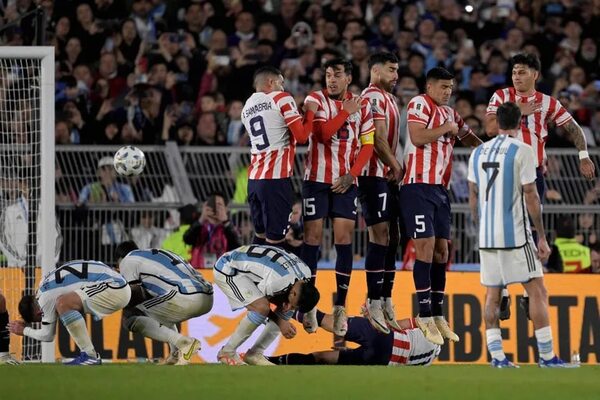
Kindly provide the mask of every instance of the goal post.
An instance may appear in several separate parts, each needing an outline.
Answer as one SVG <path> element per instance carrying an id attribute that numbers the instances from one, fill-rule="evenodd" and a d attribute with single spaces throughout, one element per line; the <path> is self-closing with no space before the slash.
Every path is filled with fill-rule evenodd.
<path id="1" fill-rule="evenodd" d="M 7 47 L 0 47 L 0 172 L 2 187 L 0 226 L 0 249 L 2 253 L 0 264 L 0 288 L 6 298 L 11 320 L 20 319 L 17 306 L 22 293 L 35 294 L 39 278 L 55 268 L 56 241 L 57 237 L 55 209 L 55 144 L 54 130 L 55 108 L 55 73 L 54 48 L 47 46 Z M 20 354 L 24 360 L 55 362 L 54 342 L 40 344 L 28 338 L 24 339 L 21 344 L 16 336 L 11 335 L 11 351 Z"/>

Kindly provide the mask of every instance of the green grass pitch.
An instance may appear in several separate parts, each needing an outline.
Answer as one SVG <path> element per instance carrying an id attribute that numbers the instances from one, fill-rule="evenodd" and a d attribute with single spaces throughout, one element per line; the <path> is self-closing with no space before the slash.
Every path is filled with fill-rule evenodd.
<path id="1" fill-rule="evenodd" d="M 58 365 L 29 365 L 14 367 L 0 366 L 0 398 L 5 400 L 34 399 L 58 400 L 121 399 L 175 399 L 180 400 L 281 399 L 324 400 L 345 399 L 461 399 L 509 400 L 526 399 L 562 399 L 571 400 L 600 399 L 600 366 L 583 366 L 579 369 L 563 370 L 541 369 L 535 366 L 525 366 L 517 370 L 497 369 L 479 365 L 464 365 L 421 367 L 349 367 L 323 366 L 283 367 L 234 367 L 214 365 L 196 365 L 184 367 L 169 367 L 147 364 L 115 364 L 96 367 L 66 367 Z"/>

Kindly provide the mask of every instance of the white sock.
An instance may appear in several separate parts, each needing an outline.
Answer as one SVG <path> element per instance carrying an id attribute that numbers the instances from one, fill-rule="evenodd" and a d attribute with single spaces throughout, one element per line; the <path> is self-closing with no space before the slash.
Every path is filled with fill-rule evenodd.
<path id="1" fill-rule="evenodd" d="M 503 288 L 502 291 L 502 297 L 509 297 L 509 293 L 507 289 L 508 288 Z"/>
<path id="2" fill-rule="evenodd" d="M 553 343 L 552 332 L 550 326 L 546 326 L 546 327 L 535 330 L 535 335 L 537 342 L 538 349 L 540 357 L 545 360 L 549 360 L 553 358 L 555 354 L 553 350 Z"/>
<path id="3" fill-rule="evenodd" d="M 79 311 L 71 310 L 61 315 L 60 318 L 63 324 L 77 345 L 81 352 L 85 353 L 96 359 L 97 355 L 88 332 L 85 320 Z"/>
<path id="4" fill-rule="evenodd" d="M 146 337 L 159 341 L 168 343 L 173 346 L 177 347 L 177 342 L 184 337 L 175 330 L 171 329 L 168 327 L 149 317 L 143 316 L 136 316 L 134 321 L 131 325 L 130 331 L 142 334 L 145 338 Z"/>
<path id="5" fill-rule="evenodd" d="M 238 347 L 249 338 L 256 329 L 266 320 L 266 316 L 262 316 L 262 315 L 255 312 L 248 312 L 248 314 L 243 318 L 233 334 L 223 348 L 224 351 L 229 353 L 236 352 Z"/>
<path id="6" fill-rule="evenodd" d="M 179 332 L 177 328 L 177 325 L 172 323 L 173 324 L 162 324 L 166 327 L 176 332 Z M 174 345 L 170 343 L 169 344 L 169 349 L 171 354 L 178 350 L 178 348 Z"/>
<path id="7" fill-rule="evenodd" d="M 263 354 L 267 347 L 279 336 L 280 332 L 279 326 L 273 321 L 269 321 L 261 334 L 255 343 L 250 350 L 251 352 Z"/>
<path id="8" fill-rule="evenodd" d="M 503 350 L 502 344 L 501 329 L 497 328 L 486 329 L 486 335 L 487 347 L 492 357 L 500 361 L 505 360 L 506 356 Z"/>

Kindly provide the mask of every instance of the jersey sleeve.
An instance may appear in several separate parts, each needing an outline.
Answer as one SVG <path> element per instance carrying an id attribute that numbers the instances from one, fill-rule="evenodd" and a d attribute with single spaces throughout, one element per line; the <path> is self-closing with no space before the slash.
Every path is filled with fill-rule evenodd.
<path id="1" fill-rule="evenodd" d="M 519 152 L 520 158 L 520 169 L 519 173 L 521 186 L 535 182 L 536 178 L 536 170 L 535 163 L 537 159 L 532 148 L 527 145 L 522 146 Z"/>
<path id="2" fill-rule="evenodd" d="M 288 93 L 282 91 L 282 94 L 277 96 L 275 100 L 276 105 L 278 108 L 285 121 L 286 125 L 290 125 L 302 118 L 299 112 L 295 101 L 292 96 Z"/>
<path id="3" fill-rule="evenodd" d="M 318 107 L 314 117 L 313 122 L 325 122 L 327 119 L 323 105 L 320 98 L 313 92 L 308 95 L 305 99 L 304 103 L 313 103 L 317 104 Z"/>
<path id="4" fill-rule="evenodd" d="M 502 90 L 497 90 L 493 95 L 490 100 L 488 104 L 488 106 L 486 110 L 486 115 L 495 115 L 499 106 L 504 103 Z"/>
<path id="5" fill-rule="evenodd" d="M 124 257 L 119 266 L 119 272 L 125 279 L 128 283 L 135 282 L 140 280 L 139 263 L 132 257 Z"/>
<path id="6" fill-rule="evenodd" d="M 477 183 L 476 172 L 475 170 L 476 166 L 474 165 L 475 155 L 480 149 L 478 148 L 471 152 L 469 159 L 468 166 L 468 172 L 467 177 L 468 181 L 473 183 Z"/>
<path id="7" fill-rule="evenodd" d="M 361 125 L 359 137 L 360 136 L 373 132 L 375 128 L 373 120 L 373 115 L 370 104 L 365 98 L 361 102 Z"/>
<path id="8" fill-rule="evenodd" d="M 386 105 L 385 99 L 382 93 L 377 90 L 369 90 L 362 95 L 363 99 L 367 100 L 370 105 L 372 112 L 373 116 L 373 120 L 386 120 L 385 103 Z"/>
<path id="9" fill-rule="evenodd" d="M 56 306 L 56 298 L 49 293 L 47 292 L 43 294 L 38 298 L 38 303 L 42 312 L 42 324 L 50 324 L 55 323 L 57 319 Z"/>
<path id="10" fill-rule="evenodd" d="M 572 120 L 572 116 L 562 105 L 557 99 L 551 98 L 550 100 L 551 104 L 550 109 L 554 109 L 554 112 L 549 116 L 551 121 L 555 123 L 557 126 L 561 126 L 567 123 Z M 554 107 L 552 107 L 552 103 L 554 103 Z"/>
<path id="11" fill-rule="evenodd" d="M 407 122 L 409 123 L 413 122 L 422 124 L 426 126 L 429 122 L 431 115 L 431 110 L 427 102 L 423 96 L 417 96 L 410 101 L 407 108 Z"/>

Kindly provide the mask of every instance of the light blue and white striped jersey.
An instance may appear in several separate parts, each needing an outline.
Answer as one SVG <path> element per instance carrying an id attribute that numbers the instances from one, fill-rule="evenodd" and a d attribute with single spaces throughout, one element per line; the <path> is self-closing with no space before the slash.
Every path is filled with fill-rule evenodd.
<path id="1" fill-rule="evenodd" d="M 119 269 L 122 275 L 126 278 L 127 282 L 139 282 L 145 290 L 154 296 L 159 296 L 175 289 L 184 294 L 193 294 L 198 293 L 213 294 L 212 285 L 203 278 L 201 274 L 197 271 L 188 263 L 175 253 L 166 250 L 152 249 L 146 250 L 136 250 L 132 251 L 122 259 L 119 265 Z"/>
<path id="2" fill-rule="evenodd" d="M 266 296 L 273 296 L 287 289 L 298 280 L 309 280 L 311 276 L 310 268 L 301 260 L 293 254 L 288 253 L 277 247 L 262 245 L 250 245 L 240 247 L 221 256 L 217 261 L 214 268 L 217 272 L 230 276 L 236 275 L 241 273 L 248 277 L 257 284 L 258 289 Z"/>
<path id="3" fill-rule="evenodd" d="M 529 145 L 507 135 L 499 135 L 493 139 L 477 147 L 472 153 L 469 160 L 468 180 L 476 184 L 478 188 L 479 234 L 479 249 L 506 249 L 523 247 L 531 238 L 531 230 L 523 193 L 523 185 L 535 182 L 536 178 L 536 159 L 532 149 Z"/>
<path id="4" fill-rule="evenodd" d="M 65 264 L 48 273 L 41 281 L 37 292 L 37 299 L 43 313 L 42 323 L 52 323 L 56 321 L 57 315 L 55 308 L 56 300 L 59 296 L 87 286 L 105 283 L 110 287 L 119 288 L 127 285 L 126 280 L 116 271 L 107 265 L 99 261 L 77 260 Z"/>

